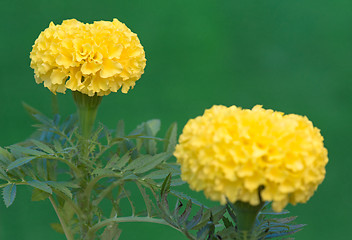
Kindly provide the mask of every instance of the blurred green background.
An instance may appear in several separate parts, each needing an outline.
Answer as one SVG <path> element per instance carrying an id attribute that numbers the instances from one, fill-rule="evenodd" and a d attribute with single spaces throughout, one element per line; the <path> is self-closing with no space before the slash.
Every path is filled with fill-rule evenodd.
<path id="1" fill-rule="evenodd" d="M 297 222 L 309 224 L 306 228 L 296 235 L 297 239 L 307 240 L 316 239 L 345 239 L 350 234 L 352 193 L 351 175 L 352 163 L 350 155 L 352 111 L 352 47 L 352 2 L 348 0 L 302 0 L 288 1 L 266 0 L 257 1 L 215 0 L 179 0 L 175 1 L 155 0 L 87 0 L 83 1 L 71 0 L 0 0 L 0 7 L 0 117 L 0 146 L 6 146 L 22 140 L 32 132 L 31 123 L 20 102 L 24 101 L 50 115 L 50 92 L 42 86 L 35 83 L 29 57 L 32 45 L 39 34 L 52 22 L 59 24 L 65 19 L 74 18 L 84 22 L 117 18 L 137 33 L 146 51 L 147 65 L 145 73 L 134 89 L 127 94 L 111 94 L 104 98 L 97 119 L 113 129 L 119 119 L 124 119 L 129 130 L 144 120 L 160 118 L 165 128 L 176 120 L 180 127 L 179 133 L 188 119 L 202 114 L 204 110 L 215 104 L 234 105 L 249 108 L 257 104 L 287 113 L 307 115 L 322 132 L 329 155 L 326 179 L 309 203 L 287 208 L 295 215 L 299 216 Z M 49 202 L 30 202 L 30 188 L 19 187 L 16 201 L 8 210 L 0 203 L 0 240 L 64 239 L 64 236 L 53 232 L 48 224 L 57 220 Z M 175 240 L 186 239 L 177 232 L 166 227 L 149 224 L 122 224 L 123 234 L 121 239 L 162 239 Z M 67 115 L 75 111 L 70 93 L 59 97 L 61 114 Z M 202 193 L 190 193 L 202 199 Z"/>

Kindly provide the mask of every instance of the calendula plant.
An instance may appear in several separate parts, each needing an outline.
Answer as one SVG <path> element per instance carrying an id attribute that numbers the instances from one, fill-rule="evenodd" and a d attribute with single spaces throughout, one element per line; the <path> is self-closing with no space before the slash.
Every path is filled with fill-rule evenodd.
<path id="1" fill-rule="evenodd" d="M 126 94 L 143 73 L 146 63 L 144 50 L 136 34 L 115 18 L 112 22 L 102 21 L 86 24 L 73 19 L 64 21 L 61 25 L 50 24 L 36 40 L 31 53 L 31 66 L 34 70 L 36 83 L 42 83 L 54 94 L 70 89 L 78 112 L 64 119 L 57 112 L 52 118 L 44 115 L 38 110 L 26 104 L 25 108 L 36 122 L 36 131 L 25 141 L 0 149 L 0 186 L 3 190 L 4 203 L 8 207 L 15 201 L 17 185 L 24 185 L 32 187 L 32 201 L 50 201 L 60 222 L 50 224 L 53 229 L 64 234 L 68 240 L 80 239 L 85 240 L 118 240 L 121 234 L 120 223 L 131 222 L 146 222 L 167 225 L 182 233 L 189 239 L 270 239 L 290 235 L 300 230 L 304 226 L 293 224 L 295 217 L 284 217 L 288 212 L 282 209 L 289 203 L 307 202 L 324 178 L 327 155 L 321 135 L 308 119 L 297 115 L 286 115 L 256 106 L 251 111 L 233 107 L 216 106 L 205 112 L 204 116 L 189 121 L 185 127 L 177 145 L 177 127 L 175 123 L 169 127 L 164 137 L 158 136 L 161 123 L 156 119 L 143 122 L 130 132 L 126 134 L 123 120 L 118 121 L 116 129 L 110 129 L 102 124 L 95 128 L 95 118 L 103 96 L 119 90 Z M 212 200 L 219 201 L 222 205 L 210 208 L 174 188 L 186 182 L 195 190 L 203 190 L 206 196 Z M 142 208 L 137 203 L 141 198 L 144 203 Z M 172 161 L 172 155 L 176 156 L 178 163 Z M 175 207 L 170 207 L 170 200 L 175 203 Z M 274 211 L 270 210 L 270 201 Z"/>

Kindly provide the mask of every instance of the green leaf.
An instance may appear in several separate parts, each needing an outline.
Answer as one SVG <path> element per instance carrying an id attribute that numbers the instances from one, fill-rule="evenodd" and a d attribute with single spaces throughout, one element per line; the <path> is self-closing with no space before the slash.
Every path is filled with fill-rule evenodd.
<path id="1" fill-rule="evenodd" d="M 63 147 L 59 141 L 58 140 L 54 140 L 53 143 L 54 147 L 56 152 L 60 153 L 64 152 Z"/>
<path id="2" fill-rule="evenodd" d="M 98 176 L 105 175 L 115 174 L 115 172 L 113 170 L 109 169 L 104 169 L 99 168 L 95 169 L 92 173 L 92 175 Z"/>
<path id="3" fill-rule="evenodd" d="M 161 196 L 162 196 L 168 193 L 169 192 L 170 192 L 171 175 L 171 172 L 165 179 L 162 185 L 161 190 Z"/>
<path id="4" fill-rule="evenodd" d="M 135 159 L 122 170 L 127 171 L 131 171 L 144 165 L 144 162 L 150 158 L 152 157 L 149 155 L 143 155 Z"/>
<path id="5" fill-rule="evenodd" d="M 16 195 L 16 185 L 14 184 L 10 184 L 5 187 L 4 186 L 3 192 L 3 196 L 4 202 L 7 208 L 8 207 L 14 202 Z"/>
<path id="6" fill-rule="evenodd" d="M 59 191 L 63 193 L 71 199 L 72 199 L 72 195 L 71 191 L 67 188 L 67 183 L 59 182 L 49 181 L 45 182 L 50 186 Z"/>
<path id="7" fill-rule="evenodd" d="M 134 168 L 133 172 L 134 171 L 137 174 L 144 173 L 149 171 L 167 160 L 171 157 L 171 153 L 161 153 L 151 156 L 151 157 L 144 160 L 143 159 L 143 164 L 138 167 Z M 134 160 L 135 161 L 138 159 Z"/>
<path id="8" fill-rule="evenodd" d="M 167 169 L 163 169 L 161 170 L 157 170 L 150 173 L 143 177 L 145 179 L 165 179 L 168 174 L 172 173 L 173 176 L 179 175 L 179 172 L 175 169 L 176 170 Z"/>
<path id="9" fill-rule="evenodd" d="M 21 153 L 22 154 L 26 154 L 34 156 L 40 156 L 47 155 L 46 153 L 36 150 L 26 147 L 24 147 L 16 145 L 13 145 L 9 147 L 11 151 L 16 151 Z"/>
<path id="10" fill-rule="evenodd" d="M 0 179 L 2 179 L 8 181 L 9 179 L 9 178 L 6 172 L 0 167 Z"/>
<path id="11" fill-rule="evenodd" d="M 187 204 L 184 211 L 181 215 L 179 219 L 179 224 L 182 225 L 184 224 L 182 223 L 185 223 L 189 216 L 191 212 L 192 208 L 192 202 L 190 199 L 187 203 Z"/>
<path id="12" fill-rule="evenodd" d="M 117 165 L 117 163 L 118 163 L 120 159 L 118 155 L 116 154 L 114 154 L 107 163 L 105 167 L 105 169 L 115 169 L 115 165 Z"/>
<path id="13" fill-rule="evenodd" d="M 13 169 L 28 163 L 37 157 L 23 157 L 21 158 L 20 158 L 8 165 L 10 166 L 7 167 L 7 171 L 9 171 Z"/>
<path id="14" fill-rule="evenodd" d="M 156 119 L 153 119 L 146 122 L 145 121 L 144 127 L 144 131 L 147 136 L 155 137 L 157 133 L 160 129 L 160 120 Z M 143 142 L 146 149 L 146 152 L 151 155 L 152 155 L 156 154 L 157 150 L 157 144 L 155 140 L 151 139 L 150 140 L 146 139 Z"/>
<path id="15" fill-rule="evenodd" d="M 132 153 L 130 152 L 125 153 L 120 159 L 117 160 L 115 164 L 111 166 L 113 169 L 117 169 L 120 170 L 124 167 L 125 167 L 127 163 L 128 163 L 131 158 L 130 154 Z"/>
<path id="16" fill-rule="evenodd" d="M 150 218 L 152 215 L 152 202 L 149 197 L 149 196 L 146 192 L 144 188 L 142 187 L 140 183 L 136 182 L 136 184 L 141 193 L 142 196 L 145 203 L 148 215 Z"/>
<path id="17" fill-rule="evenodd" d="M 171 184 L 171 186 L 180 186 L 185 184 L 186 182 L 181 179 L 177 178 L 179 179 L 172 179 Z"/>
<path id="18" fill-rule="evenodd" d="M 181 199 L 185 200 L 189 201 L 187 200 L 192 200 L 192 204 L 193 202 L 194 204 L 199 206 L 202 207 L 202 206 L 206 208 L 204 205 L 197 200 L 191 197 L 184 193 L 173 190 L 171 190 L 170 193 L 175 196 Z M 170 183 L 169 184 L 170 186 Z"/>
<path id="19" fill-rule="evenodd" d="M 24 102 L 22 102 L 22 104 L 25 109 L 29 114 L 31 116 L 35 119 L 33 116 L 36 115 L 43 115 L 40 111 L 32 107 L 26 103 Z"/>
<path id="20" fill-rule="evenodd" d="M 160 130 L 161 122 L 159 119 L 154 119 L 147 121 L 145 124 L 145 126 L 149 129 L 151 134 L 149 135 L 148 133 L 148 136 L 154 136 L 152 137 L 156 136 L 156 135 L 159 131 Z"/>
<path id="21" fill-rule="evenodd" d="M 48 153 L 49 154 L 53 154 L 54 156 L 55 152 L 56 151 L 54 151 L 46 144 L 42 142 L 38 141 L 34 139 L 31 139 L 31 143 L 32 141 L 38 148 L 44 152 Z"/>
<path id="22" fill-rule="evenodd" d="M 203 214 L 204 207 L 202 205 L 201 207 L 196 214 L 192 219 L 192 220 L 187 223 L 186 228 L 187 230 L 191 230 L 192 229 L 196 226 L 198 225 L 202 218 Z"/>
<path id="23" fill-rule="evenodd" d="M 177 143 L 177 123 L 173 123 L 169 128 L 167 131 L 165 138 L 164 151 L 167 152 L 173 152 Z"/>
<path id="24" fill-rule="evenodd" d="M 122 230 L 118 228 L 118 224 L 113 223 L 109 225 L 104 229 L 104 231 L 100 237 L 101 240 L 118 240 L 121 234 Z"/>
<path id="25" fill-rule="evenodd" d="M 226 217 L 224 216 L 222 219 L 225 226 L 225 228 L 233 227 L 233 225 L 231 221 Z"/>
<path id="26" fill-rule="evenodd" d="M 120 120 L 117 125 L 116 133 L 116 137 L 124 137 L 125 135 L 125 128 L 124 121 L 122 120 Z"/>
<path id="27" fill-rule="evenodd" d="M 59 233 L 64 234 L 63 228 L 62 227 L 60 223 L 50 223 L 51 228 L 55 231 Z"/>
<path id="28" fill-rule="evenodd" d="M 31 200 L 34 201 L 41 201 L 47 199 L 50 195 L 50 194 L 41 190 L 37 188 L 34 188 L 32 192 Z"/>
<path id="29" fill-rule="evenodd" d="M 50 194 L 52 194 L 52 190 L 46 183 L 38 181 L 39 180 L 34 180 L 26 182 L 31 186 L 35 188 L 39 189 Z"/>
<path id="30" fill-rule="evenodd" d="M 4 165 L 7 166 L 11 161 L 9 160 L 14 158 L 13 157 L 11 153 L 10 153 L 5 149 L 0 147 L 0 164 L 1 162 L 4 167 Z"/>

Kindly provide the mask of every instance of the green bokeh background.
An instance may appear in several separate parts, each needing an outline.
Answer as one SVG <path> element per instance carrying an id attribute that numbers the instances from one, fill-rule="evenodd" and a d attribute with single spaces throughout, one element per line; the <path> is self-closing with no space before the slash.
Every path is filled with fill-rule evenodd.
<path id="1" fill-rule="evenodd" d="M 297 239 L 307 240 L 316 239 L 347 239 L 350 234 L 352 193 L 351 176 L 352 163 L 350 155 L 352 111 L 352 50 L 352 2 L 348 0 L 301 0 L 289 1 L 267 0 L 256 1 L 222 0 L 179 0 L 175 1 L 155 0 L 87 0 L 83 1 L 71 0 L 0 0 L 0 127 L 0 146 L 6 146 L 22 140 L 30 135 L 32 122 L 23 110 L 20 102 L 24 101 L 50 115 L 50 92 L 41 85 L 35 84 L 29 58 L 31 47 L 40 32 L 48 26 L 50 21 L 59 24 L 63 19 L 74 18 L 84 22 L 117 18 L 137 33 L 146 51 L 147 65 L 145 73 L 134 89 L 127 94 L 117 93 L 104 97 L 97 119 L 113 129 L 120 118 L 124 119 L 129 130 L 142 121 L 154 118 L 162 119 L 164 129 L 176 120 L 181 129 L 188 119 L 199 115 L 214 104 L 233 105 L 249 108 L 257 104 L 287 113 L 295 113 L 308 116 L 322 132 L 329 155 L 326 179 L 308 203 L 288 208 L 293 214 L 299 216 L 298 222 L 309 224 L 306 228 L 296 235 Z M 0 203 L 0 240 L 64 239 L 64 236 L 53 232 L 47 224 L 57 220 L 49 202 L 30 202 L 30 188 L 19 187 L 16 201 L 8 210 Z M 121 239 L 162 239 L 175 240 L 186 239 L 177 232 L 166 227 L 149 224 L 122 224 L 123 234 Z M 70 94 L 59 96 L 61 114 L 67 115 L 75 111 Z M 202 199 L 202 193 L 189 193 Z"/>

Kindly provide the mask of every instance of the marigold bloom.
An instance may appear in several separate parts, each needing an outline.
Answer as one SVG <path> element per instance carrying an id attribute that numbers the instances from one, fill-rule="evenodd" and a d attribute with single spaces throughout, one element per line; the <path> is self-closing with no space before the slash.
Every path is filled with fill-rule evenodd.
<path id="1" fill-rule="evenodd" d="M 273 209 L 279 212 L 289 203 L 294 204 L 307 201 L 313 194 L 317 187 L 323 180 L 325 176 L 325 167 L 328 161 L 327 151 L 323 144 L 323 138 L 320 134 L 320 130 L 314 127 L 310 121 L 305 117 L 293 114 L 286 115 L 282 113 L 264 109 L 258 105 L 251 110 L 236 107 L 214 106 L 210 109 L 205 111 L 204 115 L 188 121 L 180 137 L 174 154 L 181 165 L 182 179 L 188 182 L 193 190 L 199 191 L 204 189 L 204 194 L 212 200 L 219 201 L 223 204 L 226 203 L 226 198 L 233 203 L 237 201 L 248 202 L 252 205 L 256 205 L 260 203 L 259 193 L 262 201 L 273 201 Z M 260 187 L 265 188 L 259 192 Z"/>
<path id="2" fill-rule="evenodd" d="M 101 96 L 114 92 L 121 88 L 123 93 L 127 93 L 129 89 L 134 87 L 135 83 L 142 75 L 146 64 L 145 53 L 143 48 L 136 34 L 134 33 L 124 24 L 115 19 L 111 22 L 105 21 L 98 21 L 91 24 L 85 24 L 73 19 L 64 21 L 60 26 L 50 22 L 50 26 L 41 33 L 33 46 L 33 49 L 30 55 L 31 60 L 31 66 L 34 70 L 37 84 L 44 82 L 44 86 L 50 89 L 53 93 L 60 92 L 64 93 L 68 89 L 81 92 L 90 96 L 96 95 Z"/>

